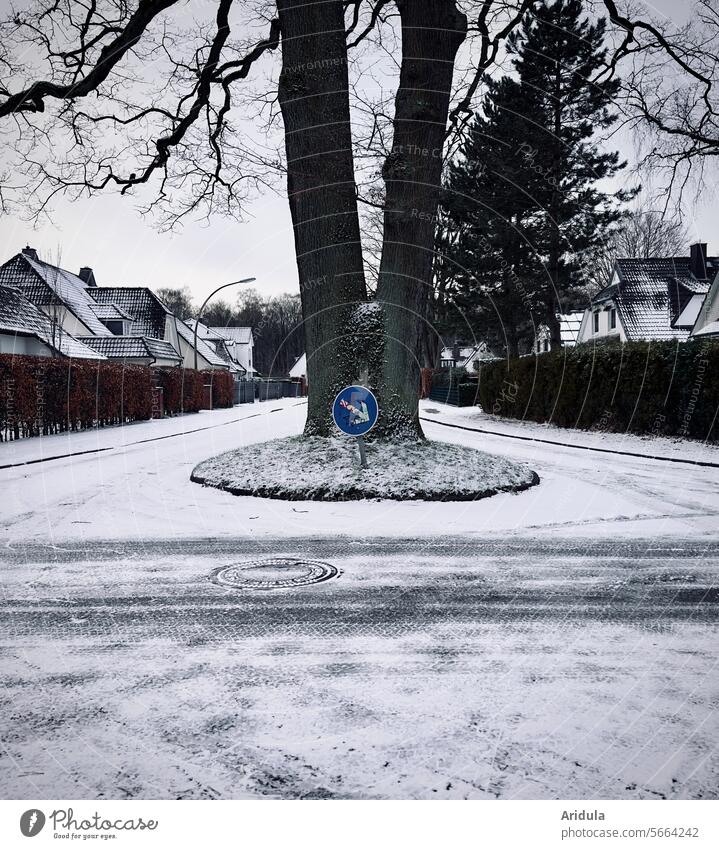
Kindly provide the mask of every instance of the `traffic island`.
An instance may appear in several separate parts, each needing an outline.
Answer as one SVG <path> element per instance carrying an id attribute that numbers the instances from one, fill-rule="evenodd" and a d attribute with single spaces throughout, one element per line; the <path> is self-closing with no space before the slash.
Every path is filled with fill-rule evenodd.
<path id="1" fill-rule="evenodd" d="M 443 501 L 473 501 L 504 492 L 520 492 L 538 484 L 539 476 L 526 465 L 467 447 L 428 440 L 415 443 L 395 443 L 369 440 L 365 445 L 367 466 L 361 469 L 355 439 L 339 437 L 291 437 L 246 446 L 201 462 L 192 472 L 191 481 L 239 495 L 292 500 L 341 501 L 368 499 Z"/>

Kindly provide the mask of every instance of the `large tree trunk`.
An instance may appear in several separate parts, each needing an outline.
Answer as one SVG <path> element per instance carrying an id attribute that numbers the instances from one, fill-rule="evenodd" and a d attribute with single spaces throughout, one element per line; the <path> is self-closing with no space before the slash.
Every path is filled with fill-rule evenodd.
<path id="1" fill-rule="evenodd" d="M 279 100 L 284 121 L 288 176 L 288 193 L 293 225 L 305 330 L 309 392 L 306 435 L 328 435 L 333 431 L 331 404 L 338 390 L 358 380 L 361 355 L 349 335 L 354 308 L 367 299 L 360 239 L 351 138 L 346 41 L 342 0 L 325 0 L 321 3 L 308 3 L 303 0 L 278 0 L 282 51 L 282 70 L 279 82 Z"/>
<path id="2" fill-rule="evenodd" d="M 402 56 L 399 86 L 395 101 L 393 148 L 382 167 L 386 190 L 384 237 L 377 292 L 384 314 L 384 352 L 377 381 L 380 398 L 380 416 L 376 431 L 383 437 L 416 439 L 422 436 L 418 414 L 419 380 L 419 351 L 422 324 L 432 283 L 434 237 L 442 171 L 442 156 L 456 52 L 466 36 L 467 20 L 452 0 L 396 0 L 402 27 Z"/>

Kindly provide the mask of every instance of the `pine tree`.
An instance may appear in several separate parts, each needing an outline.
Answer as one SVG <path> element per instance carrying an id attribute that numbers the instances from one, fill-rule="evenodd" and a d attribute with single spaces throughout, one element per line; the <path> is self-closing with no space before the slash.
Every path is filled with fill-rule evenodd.
<path id="1" fill-rule="evenodd" d="M 605 22 L 590 23 L 583 15 L 582 0 L 541 0 L 530 10 L 512 44 L 514 74 L 497 82 L 487 80 L 482 112 L 472 122 L 458 160 L 448 167 L 447 208 L 462 232 L 454 254 L 459 262 L 471 262 L 477 285 L 471 286 L 466 273 L 458 275 L 457 302 L 474 303 L 479 312 L 486 311 L 488 301 L 506 306 L 506 324 L 518 315 L 515 331 L 520 340 L 532 336 L 532 327 L 541 321 L 549 326 L 555 343 L 560 339 L 556 313 L 570 310 L 584 290 L 582 258 L 604 239 L 609 227 L 623 216 L 621 205 L 636 193 L 623 190 L 607 193 L 596 186 L 598 182 L 615 176 L 624 166 L 616 152 L 601 151 L 595 134 L 610 127 L 617 119 L 610 106 L 621 83 L 617 80 L 594 83 L 605 58 Z M 514 271 L 501 285 L 520 289 L 496 293 L 497 281 L 487 282 L 497 264 L 497 251 Z M 511 354 L 516 346 L 507 344 Z"/>
<path id="2" fill-rule="evenodd" d="M 541 281 L 544 277 L 541 260 L 532 242 L 536 219 L 536 205 L 530 188 L 537 180 L 531 165 L 516 155 L 517 141 L 525 131 L 521 87 L 517 81 L 505 76 L 500 81 L 485 80 L 486 90 L 481 113 L 474 118 L 462 146 L 460 157 L 449 165 L 444 204 L 455 237 L 451 243 L 437 245 L 441 261 L 454 278 L 452 319 L 442 329 L 464 338 L 473 335 L 481 336 L 493 348 L 506 350 L 510 356 L 516 356 L 523 339 L 532 336 L 532 327 L 544 313 Z"/>
<path id="3" fill-rule="evenodd" d="M 534 189 L 540 210 L 537 245 L 544 256 L 552 295 L 547 301 L 546 321 L 552 331 L 553 341 L 559 342 L 559 327 L 554 314 L 570 308 L 583 282 L 579 276 L 583 256 L 597 247 L 605 237 L 609 227 L 623 215 L 620 204 L 632 198 L 635 192 L 621 190 L 612 194 L 596 188 L 598 182 L 615 176 L 625 165 L 616 152 L 599 150 L 595 134 L 611 127 L 617 115 L 610 107 L 622 83 L 616 78 L 595 83 L 606 57 L 604 42 L 606 23 L 603 18 L 592 24 L 585 18 L 582 0 L 556 0 L 552 3 L 540 2 L 526 19 L 512 46 L 516 53 L 515 70 L 519 76 L 523 99 L 533 116 L 540 116 L 523 142 L 520 155 L 541 179 Z"/>

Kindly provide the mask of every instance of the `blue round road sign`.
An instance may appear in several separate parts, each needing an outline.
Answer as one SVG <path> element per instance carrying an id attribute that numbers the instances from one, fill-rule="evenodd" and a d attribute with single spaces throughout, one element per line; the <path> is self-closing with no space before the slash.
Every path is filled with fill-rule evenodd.
<path id="1" fill-rule="evenodd" d="M 378 416 L 378 404 L 374 395 L 368 388 L 354 385 L 346 387 L 338 393 L 333 404 L 332 414 L 336 426 L 344 433 L 351 436 L 363 436 L 376 424 Z"/>

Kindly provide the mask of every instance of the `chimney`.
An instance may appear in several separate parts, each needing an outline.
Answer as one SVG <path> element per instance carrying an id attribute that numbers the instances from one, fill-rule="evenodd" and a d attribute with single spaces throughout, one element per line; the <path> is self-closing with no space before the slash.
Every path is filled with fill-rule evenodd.
<path id="1" fill-rule="evenodd" d="M 697 279 L 702 280 L 707 279 L 707 268 L 706 264 L 707 248 L 707 243 L 695 243 L 690 246 L 690 271 Z"/>
<path id="2" fill-rule="evenodd" d="M 82 281 L 89 287 L 97 287 L 97 285 L 92 268 L 88 267 L 82 267 L 79 272 L 79 276 Z"/>
<path id="3" fill-rule="evenodd" d="M 32 259 L 37 260 L 38 258 L 37 252 L 33 247 L 27 246 L 22 250 L 22 254 Z"/>

